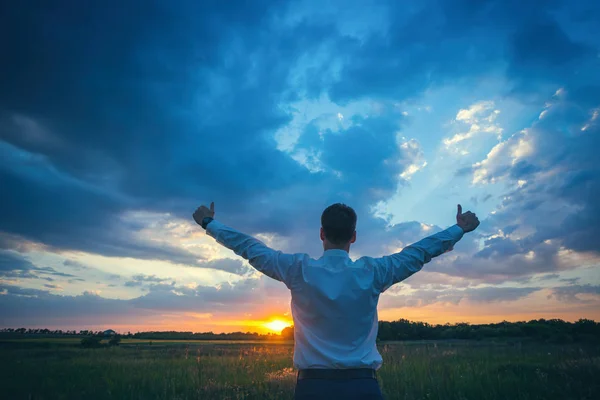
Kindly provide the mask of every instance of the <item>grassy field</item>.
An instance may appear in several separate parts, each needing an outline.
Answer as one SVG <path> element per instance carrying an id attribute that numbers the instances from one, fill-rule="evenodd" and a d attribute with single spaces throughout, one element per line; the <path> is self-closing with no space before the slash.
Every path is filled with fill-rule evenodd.
<path id="1" fill-rule="evenodd" d="M 292 368 L 292 345 L 288 343 L 273 343 L 154 341 L 152 345 L 145 341 L 124 341 L 118 348 L 80 349 L 73 341 L 56 339 L 48 341 L 0 341 L 0 366 L 1 398 L 12 399 L 292 399 L 296 372 Z M 380 348 L 385 364 L 379 372 L 381 386 L 387 399 L 600 399 L 600 350 L 599 346 L 521 344 L 443 343 L 383 343 Z"/>

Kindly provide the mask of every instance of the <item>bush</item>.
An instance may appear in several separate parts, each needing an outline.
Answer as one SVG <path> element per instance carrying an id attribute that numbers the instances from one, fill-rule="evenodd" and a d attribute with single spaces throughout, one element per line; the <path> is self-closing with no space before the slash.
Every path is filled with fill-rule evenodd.
<path id="1" fill-rule="evenodd" d="M 111 346 L 117 346 L 119 345 L 121 341 L 121 337 L 119 335 L 116 335 L 112 336 L 108 343 L 110 347 Z"/>
<path id="2" fill-rule="evenodd" d="M 82 339 L 81 342 L 82 347 L 87 348 L 94 348 L 101 347 L 101 343 L 102 337 L 98 336 L 90 336 Z"/>
<path id="3" fill-rule="evenodd" d="M 294 328 L 292 325 L 291 327 L 287 327 L 282 330 L 281 334 L 282 338 L 286 339 L 287 340 L 294 340 Z"/>

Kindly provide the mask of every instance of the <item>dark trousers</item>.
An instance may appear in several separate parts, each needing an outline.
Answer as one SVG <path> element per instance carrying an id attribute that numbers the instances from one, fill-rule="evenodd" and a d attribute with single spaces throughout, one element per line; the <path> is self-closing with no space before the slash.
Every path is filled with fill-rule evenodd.
<path id="1" fill-rule="evenodd" d="M 362 378 L 360 379 L 301 379 L 297 381 L 295 392 L 295 400 L 355 400 L 384 400 L 377 380 L 372 378 Z"/>

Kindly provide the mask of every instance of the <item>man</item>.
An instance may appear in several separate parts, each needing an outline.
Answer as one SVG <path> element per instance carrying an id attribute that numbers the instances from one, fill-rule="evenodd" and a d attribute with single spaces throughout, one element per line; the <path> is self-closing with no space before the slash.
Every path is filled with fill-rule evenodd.
<path id="1" fill-rule="evenodd" d="M 465 233 L 472 231 L 480 224 L 477 216 L 470 212 L 463 213 L 460 204 L 456 216 L 457 224 L 407 247 L 398 253 L 378 258 L 364 257 L 354 261 L 349 258 L 350 247 L 356 240 L 356 212 L 345 204 L 334 204 L 325 209 L 321 217 L 320 239 L 323 243 L 324 253 L 320 259 L 312 259 L 306 254 L 287 254 L 271 249 L 258 240 L 214 220 L 214 202 L 209 207 L 202 206 L 195 211 L 193 218 L 217 241 L 248 261 L 257 270 L 274 279 L 281 281 L 290 289 L 292 297 L 291 306 L 294 323 L 294 365 L 298 372 L 295 399 L 383 399 L 375 372 L 382 365 L 382 359 L 376 347 L 378 325 L 377 306 L 379 295 L 396 283 L 402 281 L 421 269 L 431 259 L 452 249 Z"/>

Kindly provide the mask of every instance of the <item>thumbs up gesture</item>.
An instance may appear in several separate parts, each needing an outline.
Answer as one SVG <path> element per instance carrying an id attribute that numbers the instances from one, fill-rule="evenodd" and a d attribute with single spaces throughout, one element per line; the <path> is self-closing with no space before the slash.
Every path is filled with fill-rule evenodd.
<path id="1" fill-rule="evenodd" d="M 480 222 L 475 214 L 470 211 L 465 212 L 467 213 L 462 213 L 462 207 L 459 203 L 456 217 L 457 221 L 457 225 L 461 227 L 465 233 L 470 232 L 474 230 L 479 226 Z"/>
<path id="2" fill-rule="evenodd" d="M 211 202 L 210 207 L 210 208 L 207 207 L 203 205 L 201 206 L 194 212 L 193 217 L 197 224 L 202 225 L 202 222 L 204 218 L 209 217 L 214 218 L 215 212 L 214 206 L 214 202 Z"/>

